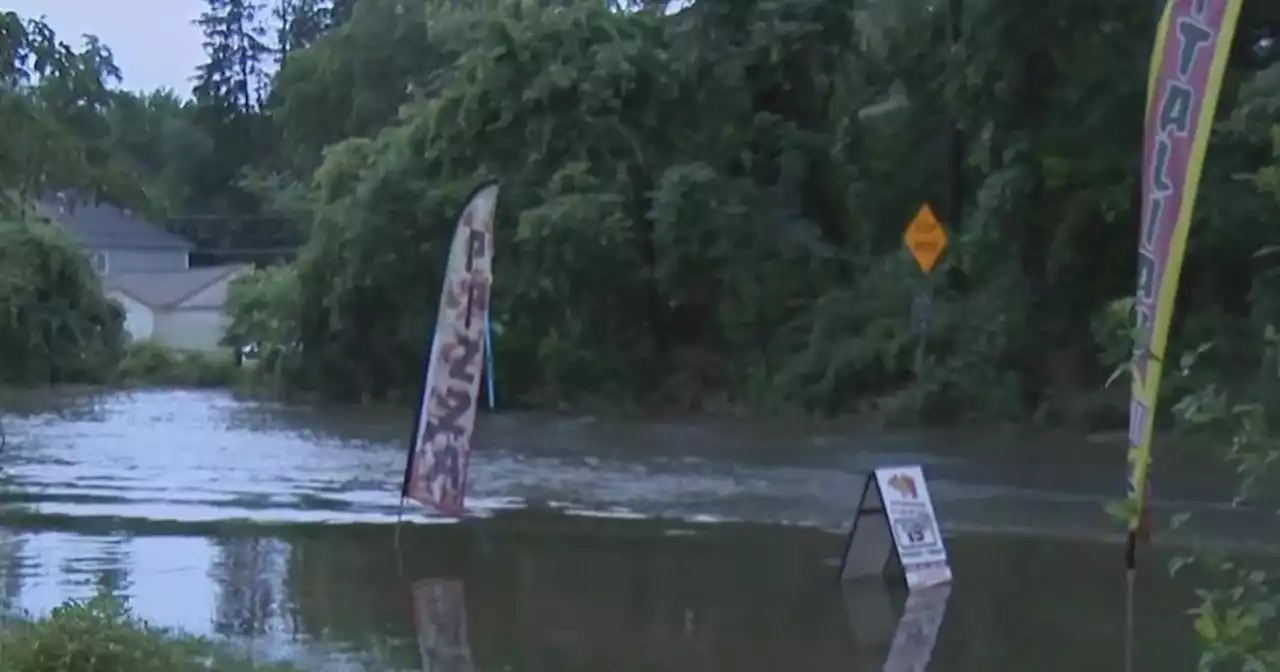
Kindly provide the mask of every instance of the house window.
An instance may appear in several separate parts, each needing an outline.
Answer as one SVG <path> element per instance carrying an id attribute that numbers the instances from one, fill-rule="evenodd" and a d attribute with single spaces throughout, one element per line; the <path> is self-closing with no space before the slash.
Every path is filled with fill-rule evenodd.
<path id="1" fill-rule="evenodd" d="M 104 275 L 108 273 L 108 258 L 106 252 L 94 252 L 91 258 L 92 267 L 95 272 Z"/>

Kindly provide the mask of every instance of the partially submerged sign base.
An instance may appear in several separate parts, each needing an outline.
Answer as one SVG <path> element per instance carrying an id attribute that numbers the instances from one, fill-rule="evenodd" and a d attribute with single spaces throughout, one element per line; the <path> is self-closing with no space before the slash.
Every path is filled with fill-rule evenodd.
<path id="1" fill-rule="evenodd" d="M 841 581 L 886 575 L 903 582 L 911 591 L 951 583 L 952 573 L 923 472 L 919 465 L 876 469 L 866 479 L 848 538 L 839 576 Z"/>

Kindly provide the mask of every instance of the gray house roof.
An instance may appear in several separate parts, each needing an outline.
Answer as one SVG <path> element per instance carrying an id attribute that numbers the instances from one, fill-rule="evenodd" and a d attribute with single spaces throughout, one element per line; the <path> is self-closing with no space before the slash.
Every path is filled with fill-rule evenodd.
<path id="1" fill-rule="evenodd" d="M 39 201 L 35 207 L 38 214 L 61 224 L 87 247 L 98 250 L 113 249 L 190 250 L 195 246 L 182 237 L 175 235 L 129 211 L 107 203 L 97 203 L 87 200 L 57 195 Z"/>
<path id="2" fill-rule="evenodd" d="M 202 291 L 237 272 L 249 268 L 242 265 L 230 265 L 192 268 L 188 270 L 110 274 L 103 277 L 104 288 L 109 291 L 114 290 L 121 292 L 152 308 L 169 309 L 177 307 Z"/>

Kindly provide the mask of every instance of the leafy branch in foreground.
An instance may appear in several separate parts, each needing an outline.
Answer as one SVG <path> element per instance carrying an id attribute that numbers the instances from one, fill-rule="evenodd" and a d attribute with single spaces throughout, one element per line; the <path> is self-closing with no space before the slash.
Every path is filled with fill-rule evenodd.
<path id="1" fill-rule="evenodd" d="M 282 666 L 262 667 L 245 662 L 211 641 L 156 627 L 135 616 L 124 601 L 105 593 L 86 601 L 66 602 L 41 619 L 11 621 L 0 626 L 0 656 L 6 672 L 245 672 L 252 670 L 274 670 L 282 672 L 295 668 Z"/>
<path id="2" fill-rule="evenodd" d="M 1280 577 L 1245 560 L 1219 553 L 1205 552 L 1193 557 L 1176 559 L 1170 568 L 1173 573 L 1192 562 L 1207 571 L 1212 586 L 1196 591 L 1199 602 L 1190 612 L 1195 618 L 1195 630 L 1203 651 L 1197 668 L 1202 672 L 1225 670 L 1262 671 L 1280 669 Z M 1280 433 L 1275 432 L 1275 405 L 1266 403 L 1280 388 L 1280 336 L 1272 326 L 1266 326 L 1263 364 L 1259 378 L 1247 392 L 1231 394 L 1218 383 L 1210 383 L 1182 398 L 1174 408 L 1178 418 L 1193 430 L 1230 438 L 1225 457 L 1235 468 L 1239 481 L 1233 506 L 1244 507 L 1273 480 L 1275 466 L 1280 460 Z M 1194 362 L 1183 369 L 1189 372 Z"/>

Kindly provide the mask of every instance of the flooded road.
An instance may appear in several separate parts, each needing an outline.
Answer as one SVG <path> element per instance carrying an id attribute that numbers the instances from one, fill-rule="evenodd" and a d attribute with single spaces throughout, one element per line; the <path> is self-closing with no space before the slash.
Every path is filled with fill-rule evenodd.
<path id="1" fill-rule="evenodd" d="M 305 409 L 240 401 L 223 392 L 145 391 L 23 400 L 7 405 L 0 541 L 0 607 L 38 612 L 105 587 L 129 596 L 141 616 L 195 633 L 224 635 L 264 659 L 288 659 L 315 670 L 422 670 L 418 633 L 454 643 L 454 654 L 485 670 L 785 670 L 800 662 L 810 670 L 879 670 L 902 607 L 902 597 L 864 587 L 842 591 L 833 583 L 842 537 L 864 473 L 874 466 L 921 462 L 928 472 L 957 575 L 929 670 L 975 671 L 1124 669 L 1123 557 L 1100 505 L 1122 490 L 1123 450 L 1113 445 L 1044 437 L 913 433 L 867 435 L 833 425 L 754 425 L 743 422 L 632 423 L 510 414 L 482 418 L 472 473 L 474 516 L 462 521 L 434 517 L 409 504 L 398 554 L 392 546 L 407 423 L 400 417 L 350 409 Z M 1162 462 L 1157 505 L 1163 512 L 1193 511 L 1193 525 L 1173 545 L 1193 539 L 1269 553 L 1260 534 L 1275 523 L 1265 515 L 1228 511 L 1229 475 L 1194 457 Z M 1167 579 L 1157 557 L 1150 557 L 1136 612 L 1137 670 L 1193 670 L 1188 586 Z"/>

